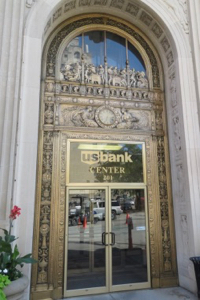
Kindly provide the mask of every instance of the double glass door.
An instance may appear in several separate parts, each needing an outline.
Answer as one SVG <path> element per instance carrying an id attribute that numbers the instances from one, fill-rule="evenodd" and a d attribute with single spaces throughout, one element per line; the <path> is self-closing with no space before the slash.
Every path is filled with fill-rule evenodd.
<path id="1" fill-rule="evenodd" d="M 66 238 L 65 289 L 65 296 L 83 295 L 123 290 L 147 288 L 150 287 L 148 237 L 146 206 L 146 195 L 145 188 L 110 187 L 80 188 L 67 188 L 67 215 Z"/>

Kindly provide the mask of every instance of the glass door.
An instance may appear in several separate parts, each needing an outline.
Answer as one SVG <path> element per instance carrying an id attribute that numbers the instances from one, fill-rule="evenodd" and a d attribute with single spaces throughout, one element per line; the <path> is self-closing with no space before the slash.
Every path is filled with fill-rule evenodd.
<path id="1" fill-rule="evenodd" d="M 146 208 L 146 196 L 144 188 L 110 188 L 110 200 L 112 213 L 115 213 L 115 218 L 111 220 L 111 227 L 112 243 L 111 255 L 112 259 L 111 272 L 112 291 L 135 288 L 145 288 L 150 287 L 149 257 L 148 252 L 148 232 Z"/>
<path id="2" fill-rule="evenodd" d="M 65 296 L 70 296 L 103 293 L 111 291 L 146 288 L 150 286 L 148 235 L 146 207 L 146 197 L 145 188 L 125 188 L 125 184 L 117 187 L 104 187 L 91 188 L 93 187 L 68 188 L 67 211 L 66 244 L 65 285 Z"/>
<path id="3" fill-rule="evenodd" d="M 108 254 L 108 225 L 106 221 L 107 217 L 107 208 L 105 204 L 108 198 L 107 193 L 107 189 L 103 188 L 96 189 L 94 188 L 68 188 L 67 192 L 68 196 L 67 207 L 67 213 L 68 223 L 66 229 L 66 253 L 65 276 L 65 296 L 99 293 L 108 292 L 108 270 L 106 267 L 106 262 Z"/>

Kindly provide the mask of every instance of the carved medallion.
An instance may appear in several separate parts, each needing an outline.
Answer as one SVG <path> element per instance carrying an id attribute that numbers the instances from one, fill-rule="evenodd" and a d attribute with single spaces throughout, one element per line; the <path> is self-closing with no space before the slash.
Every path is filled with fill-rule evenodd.
<path id="1" fill-rule="evenodd" d="M 101 106 L 103 107 L 99 107 L 96 111 L 95 117 L 96 121 L 99 125 L 100 127 L 107 128 L 111 128 L 115 127 L 118 123 L 119 121 L 118 119 L 114 108 L 105 106 Z"/>

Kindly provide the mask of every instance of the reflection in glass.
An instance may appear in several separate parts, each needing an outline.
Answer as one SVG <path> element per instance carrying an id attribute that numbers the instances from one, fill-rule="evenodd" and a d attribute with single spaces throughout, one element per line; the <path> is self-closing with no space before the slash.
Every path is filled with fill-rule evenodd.
<path id="1" fill-rule="evenodd" d="M 105 286 L 105 247 L 102 242 L 105 231 L 105 190 L 102 189 L 98 190 L 70 190 L 69 193 L 68 206 L 69 210 L 68 223 L 68 249 L 67 272 L 67 290 L 90 288 L 95 287 L 101 287 Z"/>
<path id="2" fill-rule="evenodd" d="M 146 71 L 145 67 L 144 62 L 140 54 L 136 48 L 129 42 L 128 43 L 128 57 L 130 69 L 134 68 L 135 70 L 140 71 L 144 71 L 144 72 Z"/>
<path id="3" fill-rule="evenodd" d="M 83 143 L 77 142 L 70 142 L 70 160 L 69 183 L 78 183 L 83 182 L 87 183 L 102 182 L 144 182 L 143 165 L 143 150 L 142 152 L 143 144 L 122 144 L 100 143 L 84 143 L 84 150 L 83 147 Z M 79 147 L 81 144 L 81 148 Z"/>
<path id="4" fill-rule="evenodd" d="M 106 42 L 107 58 L 108 66 L 116 67 L 118 69 L 124 69 L 126 65 L 126 51 L 125 40 L 124 38 L 120 36 L 110 32 L 106 32 Z"/>
<path id="5" fill-rule="evenodd" d="M 112 231 L 115 237 L 115 243 L 112 248 L 112 284 L 115 285 L 135 283 L 144 282 L 148 282 L 147 263 L 146 240 L 146 230 L 145 207 L 145 198 L 143 189 L 112 189 L 111 192 L 112 203 L 117 201 L 123 212 L 112 221 Z M 111 209 L 114 209 L 113 204 Z"/>
<path id="6" fill-rule="evenodd" d="M 104 32 L 102 31 L 90 31 L 92 32 L 85 33 L 84 36 L 84 47 L 85 53 L 87 57 L 90 57 L 90 63 L 92 63 L 96 66 L 103 65 L 104 63 Z"/>
<path id="7" fill-rule="evenodd" d="M 67 63 L 68 64 L 73 63 L 80 62 L 81 56 L 83 52 L 82 49 L 82 37 L 83 36 L 79 35 L 70 42 L 64 50 L 62 57 L 62 63 L 63 65 Z"/>
<path id="8" fill-rule="evenodd" d="M 111 32 L 99 30 L 87 32 L 78 36 L 71 41 L 64 50 L 61 61 L 60 75 L 62 80 L 82 83 L 115 86 L 146 88 L 148 88 L 148 82 L 144 62 L 141 55 L 135 47 L 123 37 Z M 129 64 L 125 65 L 128 60 Z"/>

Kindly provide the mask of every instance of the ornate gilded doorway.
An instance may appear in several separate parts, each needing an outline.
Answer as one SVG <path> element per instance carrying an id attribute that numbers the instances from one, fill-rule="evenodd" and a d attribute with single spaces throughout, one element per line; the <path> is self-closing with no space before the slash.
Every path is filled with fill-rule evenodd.
<path id="1" fill-rule="evenodd" d="M 65 282 L 64 295 L 68 296 L 93 294 L 150 287 L 150 276 L 149 243 L 147 210 L 146 177 L 145 143 L 139 143 L 103 141 L 68 140 L 68 159 L 66 204 L 65 267 Z"/>
<path id="2" fill-rule="evenodd" d="M 65 253 L 69 250 L 65 247 L 66 205 L 66 192 L 68 163 L 67 158 L 69 151 L 67 144 L 70 139 L 77 140 L 116 141 L 126 143 L 145 143 L 146 209 L 147 222 L 149 229 L 148 235 L 149 243 L 149 257 L 150 265 L 149 269 L 152 287 L 177 285 L 177 276 L 173 216 L 170 183 L 170 177 L 165 110 L 161 65 L 156 51 L 144 34 L 126 22 L 109 16 L 93 15 L 74 19 L 62 24 L 48 41 L 44 53 L 44 69 L 42 86 L 41 117 L 40 134 L 38 154 L 38 178 L 35 216 L 34 239 L 34 256 L 38 258 L 38 265 L 33 267 L 32 278 L 32 299 L 43 299 L 47 298 L 58 299 L 64 295 L 65 286 L 64 273 Z"/>

